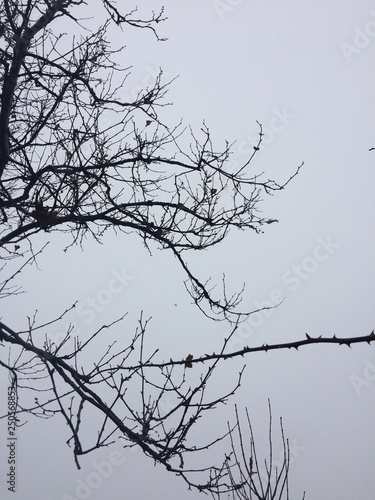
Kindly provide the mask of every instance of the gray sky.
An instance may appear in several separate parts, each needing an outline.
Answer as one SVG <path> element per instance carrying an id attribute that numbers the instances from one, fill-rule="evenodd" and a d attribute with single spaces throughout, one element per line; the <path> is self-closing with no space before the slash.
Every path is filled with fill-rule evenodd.
<path id="1" fill-rule="evenodd" d="M 184 123 L 199 128 L 204 118 L 219 146 L 221 140 L 237 141 L 233 148 L 232 162 L 244 162 L 257 137 L 256 119 L 264 125 L 264 145 L 252 168 L 283 182 L 303 160 L 306 166 L 285 191 L 263 201 L 263 215 L 280 220 L 261 235 L 232 233 L 220 247 L 191 256 L 191 262 L 203 277 L 217 277 L 224 271 L 233 290 L 246 281 L 244 303 L 255 309 L 285 296 L 283 304 L 269 315 L 252 316 L 233 340 L 233 348 L 301 339 L 304 335 L 351 336 L 369 334 L 375 326 L 374 313 L 375 282 L 373 212 L 375 185 L 374 154 L 368 149 L 375 146 L 374 109 L 375 4 L 369 1 L 347 0 L 323 2 L 228 0 L 165 0 L 167 20 L 159 31 L 170 40 L 160 44 L 142 30 L 123 33 L 126 46 L 124 65 L 134 64 L 134 74 L 123 94 L 131 96 L 162 67 L 167 80 L 179 74 L 167 97 L 175 104 L 165 112 L 171 124 L 183 117 Z M 226 420 L 233 416 L 233 403 L 249 408 L 261 452 L 267 429 L 267 398 L 271 399 L 275 421 L 282 415 L 292 451 L 291 486 L 297 500 L 306 489 L 307 500 L 373 500 L 375 488 L 375 439 L 373 427 L 375 406 L 375 347 L 362 345 L 353 347 L 315 346 L 295 352 L 262 353 L 228 363 L 216 378 L 217 389 L 235 382 L 237 370 L 246 362 L 244 382 L 236 397 L 197 429 L 203 440 L 212 431 L 225 430 Z M 102 247 L 87 241 L 83 254 L 77 247 L 66 254 L 62 252 L 64 238 L 55 236 L 40 263 L 41 270 L 29 269 L 23 277 L 28 294 L 12 302 L 13 325 L 21 325 L 25 310 L 29 315 L 38 307 L 42 318 L 52 317 L 78 299 L 81 308 L 70 317 L 83 334 L 129 310 L 125 329 L 133 331 L 141 308 L 151 317 L 149 347 L 160 347 L 163 359 L 216 350 L 229 329 L 226 325 L 209 322 L 190 305 L 181 282 L 182 274 L 172 256 L 155 252 L 151 259 L 137 238 L 108 235 Z M 18 494 L 8 495 L 2 477 L 1 498 L 123 500 L 195 499 L 203 496 L 186 491 L 185 484 L 137 453 L 124 452 L 119 444 L 83 459 L 81 472 L 75 468 L 63 421 L 30 420 L 19 432 L 18 453 Z M 91 307 L 90 297 L 103 302 L 101 311 Z M 113 462 L 107 477 L 98 463 Z M 159 2 L 143 1 L 143 5 L 157 10 Z M 4 440 L 0 452 L 1 471 L 5 460 Z M 5 378 L 2 372 L 2 406 L 5 400 Z M 123 43 L 118 32 L 113 43 Z"/>

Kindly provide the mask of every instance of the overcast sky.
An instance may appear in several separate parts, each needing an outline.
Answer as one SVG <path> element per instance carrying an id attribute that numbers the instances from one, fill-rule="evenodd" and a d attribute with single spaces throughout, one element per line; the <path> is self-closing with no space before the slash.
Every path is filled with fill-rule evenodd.
<path id="1" fill-rule="evenodd" d="M 179 75 L 167 96 L 175 105 L 167 111 L 171 124 L 181 118 L 198 129 L 204 119 L 218 144 L 225 139 L 234 142 L 232 162 L 244 162 L 257 138 L 257 119 L 264 127 L 264 145 L 252 167 L 265 172 L 266 176 L 283 182 L 304 161 L 305 166 L 285 191 L 263 201 L 263 214 L 280 222 L 268 226 L 264 234 L 233 232 L 221 246 L 190 258 L 203 277 L 219 278 L 224 271 L 233 290 L 246 282 L 244 303 L 255 309 L 285 297 L 284 301 L 272 314 L 252 316 L 233 339 L 232 348 L 301 339 L 306 335 L 349 336 L 367 335 L 375 328 L 375 234 L 374 230 L 375 150 L 374 108 L 375 2 L 354 0 L 301 2 L 294 0 L 168 0 L 164 2 L 142 1 L 145 10 L 163 4 L 168 20 L 160 26 L 160 34 L 169 40 L 161 44 L 143 30 L 112 33 L 114 44 L 126 43 L 123 65 L 133 64 L 134 73 L 123 93 L 134 97 L 140 85 L 148 85 L 160 66 L 167 80 Z M 233 403 L 249 409 L 261 454 L 267 431 L 267 398 L 271 399 L 275 421 L 282 415 L 292 454 L 291 479 L 293 498 L 299 500 L 306 489 L 306 500 L 374 500 L 375 485 L 375 346 L 311 346 L 296 352 L 261 353 L 228 363 L 216 379 L 217 388 L 234 383 L 238 371 L 245 362 L 247 366 L 242 387 L 229 406 L 218 411 L 197 430 L 204 439 L 211 428 L 224 431 L 227 419 L 233 417 Z M 228 332 L 228 326 L 209 322 L 190 305 L 181 282 L 183 276 L 172 256 L 155 252 L 151 258 L 136 237 L 107 235 L 101 247 L 89 241 L 82 252 L 77 247 L 64 254 L 62 237 L 55 237 L 40 262 L 40 270 L 30 269 L 23 276 L 28 295 L 18 297 L 9 316 L 15 325 L 21 325 L 25 315 L 39 307 L 42 317 L 53 316 L 78 299 L 81 308 L 70 318 L 84 334 L 129 310 L 125 328 L 134 329 L 140 311 L 153 318 L 150 325 L 150 345 L 160 347 L 163 359 L 216 350 Z M 75 467 L 62 420 L 43 421 L 32 419 L 19 431 L 18 454 L 18 494 L 8 496 L 2 476 L 1 498 L 73 500 L 82 498 L 124 500 L 195 499 L 203 495 L 187 491 L 185 484 L 136 452 L 123 451 L 120 444 L 83 458 L 80 472 Z M 114 277 L 120 285 L 107 306 L 96 312 L 89 304 L 89 297 L 101 297 Z M 109 475 L 97 484 L 89 482 L 103 461 L 115 464 Z M 1 471 L 6 460 L 4 439 L 0 450 Z M 6 375 L 2 374 L 2 405 L 5 399 Z"/>

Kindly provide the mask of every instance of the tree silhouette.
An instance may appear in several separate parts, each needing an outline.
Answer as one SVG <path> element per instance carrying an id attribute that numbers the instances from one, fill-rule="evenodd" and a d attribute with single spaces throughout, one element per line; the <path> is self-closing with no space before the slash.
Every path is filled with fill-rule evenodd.
<path id="1" fill-rule="evenodd" d="M 242 372 L 232 390 L 215 398 L 207 396 L 207 387 L 220 360 L 254 352 L 327 342 L 345 344 L 375 341 L 374 334 L 346 339 L 311 337 L 284 345 L 246 347 L 236 352 L 228 351 L 228 343 L 241 321 L 255 311 L 240 309 L 241 293 L 228 293 L 223 277 L 222 293 L 218 294 L 209 279 L 203 279 L 192 271 L 186 256 L 189 250 L 204 250 L 221 242 L 231 229 L 262 231 L 262 227 L 278 220 L 260 216 L 259 205 L 262 197 L 283 190 L 300 171 L 302 163 L 283 181 L 270 180 L 263 174 L 250 173 L 249 165 L 261 149 L 263 133 L 259 123 L 259 139 L 247 161 L 233 171 L 230 167 L 231 144 L 216 146 L 205 123 L 197 132 L 178 124 L 166 125 L 163 115 L 169 83 L 164 81 L 161 69 L 152 85 L 141 90 L 132 101 L 123 100 L 122 89 L 129 79 L 130 69 L 118 64 L 123 48 L 113 48 L 106 35 L 111 23 L 124 30 L 143 29 L 151 31 L 160 42 L 157 27 L 164 19 L 163 10 L 146 18 L 138 17 L 137 9 L 123 15 L 111 1 L 101 0 L 99 18 L 107 18 L 100 27 L 94 29 L 84 16 L 88 8 L 83 0 L 5 0 L 0 7 L 1 24 L 0 39 L 1 102 L 0 121 L 0 246 L 4 277 L 0 287 L 0 296 L 4 299 L 22 292 L 18 279 L 26 265 L 34 265 L 44 250 L 36 244 L 38 234 L 66 233 L 68 240 L 65 250 L 89 237 L 100 242 L 108 229 L 124 234 L 135 233 L 141 237 L 146 248 L 168 251 L 177 259 L 186 276 L 185 287 L 199 309 L 210 318 L 229 321 L 230 331 L 219 352 L 194 356 L 188 352 L 183 360 L 159 361 L 157 352 L 145 354 L 145 334 L 148 321 L 140 317 L 138 327 L 127 347 L 110 344 L 99 358 L 86 365 L 84 356 L 103 329 L 114 326 L 120 319 L 93 332 L 87 340 L 80 340 L 69 327 L 62 342 L 56 343 L 48 337 L 48 327 L 64 318 L 69 310 L 43 324 L 30 317 L 24 330 L 14 329 L 4 317 L 0 323 L 1 354 L 0 366 L 8 371 L 17 395 L 17 418 L 30 414 L 43 418 L 59 415 L 65 419 L 70 432 L 69 443 L 79 468 L 79 457 L 122 438 L 125 446 L 137 446 L 156 462 L 184 478 L 190 487 L 213 492 L 226 483 L 228 469 L 220 465 L 196 469 L 185 464 L 191 455 L 204 451 L 229 433 L 203 445 L 190 441 L 190 430 L 204 414 L 225 403 L 240 384 Z M 94 412 L 102 420 L 97 432 L 87 443 L 82 430 Z M 173 399 L 172 407 L 164 411 L 161 402 L 166 394 Z M 204 480 L 194 480 L 196 472 L 209 474 Z M 64 34 L 55 27 L 62 18 L 64 22 Z M 203 366 L 202 373 L 196 378 L 197 366 Z M 130 402 L 127 391 L 137 394 Z"/>

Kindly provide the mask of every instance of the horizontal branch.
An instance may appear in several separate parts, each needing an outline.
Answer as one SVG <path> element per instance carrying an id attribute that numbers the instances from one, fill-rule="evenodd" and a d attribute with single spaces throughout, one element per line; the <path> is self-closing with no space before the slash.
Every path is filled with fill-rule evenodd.
<path id="1" fill-rule="evenodd" d="M 238 351 L 227 353 L 214 353 L 195 358 L 189 355 L 187 359 L 179 360 L 170 360 L 169 362 L 159 363 L 150 363 L 144 366 L 156 368 L 160 368 L 177 365 L 183 365 L 191 367 L 192 364 L 203 363 L 208 361 L 221 359 L 222 360 L 231 359 L 239 356 L 243 356 L 250 353 L 259 352 L 267 352 L 273 350 L 289 349 L 293 348 L 298 350 L 299 347 L 314 344 L 334 344 L 351 346 L 351 344 L 375 342 L 375 333 L 374 330 L 368 335 L 356 337 L 342 338 L 334 336 L 332 337 L 312 337 L 306 334 L 306 339 L 291 342 L 276 344 L 264 344 L 260 346 L 252 347 L 245 346 L 244 348 Z M 132 371 L 139 368 L 139 365 L 126 367 L 126 370 Z M 236 330 L 236 329 L 231 333 L 231 337 Z M 226 341 L 227 343 L 230 336 Z"/>

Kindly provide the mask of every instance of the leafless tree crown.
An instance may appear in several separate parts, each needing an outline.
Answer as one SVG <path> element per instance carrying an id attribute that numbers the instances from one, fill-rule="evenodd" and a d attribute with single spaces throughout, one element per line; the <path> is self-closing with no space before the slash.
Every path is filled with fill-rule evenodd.
<path id="1" fill-rule="evenodd" d="M 208 128 L 204 124 L 197 134 L 179 123 L 172 127 L 165 124 L 159 116 L 162 108 L 168 105 L 165 99 L 168 87 L 161 70 L 152 85 L 140 91 L 132 102 L 125 101 L 122 95 L 130 74 L 130 68 L 120 68 L 118 61 L 122 48 L 113 49 L 105 36 L 111 21 L 125 29 L 132 27 L 145 28 L 156 33 L 155 27 L 163 20 L 163 12 L 153 15 L 147 20 L 138 20 L 136 11 L 122 16 L 111 2 L 102 1 L 110 18 L 98 29 L 88 32 L 87 23 L 75 17 L 75 10 L 84 5 L 84 1 L 33 1 L 15 2 L 7 0 L 2 9 L 1 65 L 2 101 L 0 120 L 0 172 L 1 248 L 10 255 L 16 255 L 15 245 L 41 231 L 63 231 L 71 234 L 74 242 L 81 242 L 88 233 L 99 241 L 107 229 L 139 234 L 147 247 L 152 243 L 175 254 L 186 274 L 186 286 L 197 305 L 203 308 L 208 305 L 208 315 L 231 318 L 239 303 L 239 295 L 214 297 L 206 280 L 202 281 L 191 271 L 183 255 L 185 250 L 202 250 L 221 242 L 231 228 L 261 231 L 262 226 L 276 221 L 263 218 L 258 213 L 261 196 L 283 189 L 299 169 L 282 184 L 251 172 L 250 164 L 261 145 L 263 134 L 260 124 L 259 138 L 252 155 L 233 172 L 229 168 L 230 144 L 226 144 L 220 149 L 214 145 Z M 70 29 L 70 35 L 57 33 L 53 27 L 61 17 Z"/>

